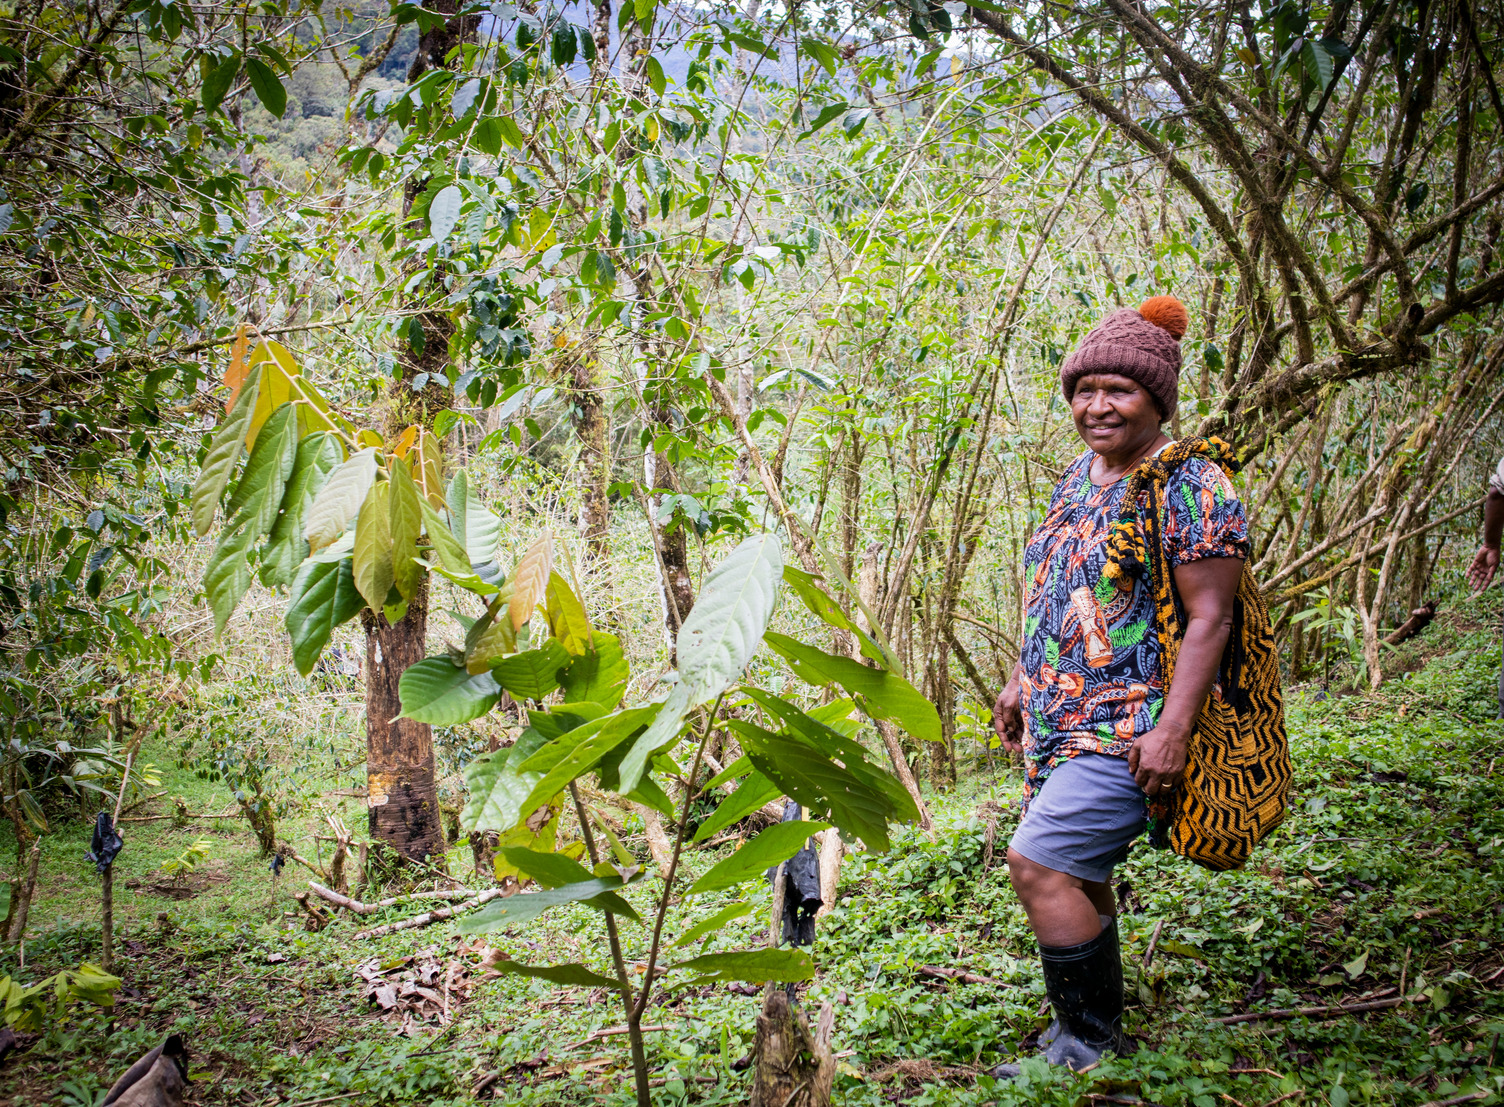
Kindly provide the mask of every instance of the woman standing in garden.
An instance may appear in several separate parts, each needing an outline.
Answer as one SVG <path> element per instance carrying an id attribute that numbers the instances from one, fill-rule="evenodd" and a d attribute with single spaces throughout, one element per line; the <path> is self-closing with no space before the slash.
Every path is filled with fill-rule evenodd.
<path id="1" fill-rule="evenodd" d="M 1054 1022 L 1041 1038 L 1046 1060 L 1081 1070 L 1109 1052 L 1124 1055 L 1135 1047 L 1122 1030 L 1123 985 L 1111 874 L 1153 818 L 1162 818 L 1186 770 L 1188 744 L 1208 695 L 1215 696 L 1239 583 L 1249 548 L 1245 512 L 1220 464 L 1225 447 L 1199 438 L 1172 443 L 1160 429 L 1175 411 L 1187 309 L 1175 298 L 1162 296 L 1107 316 L 1061 365 L 1061 384 L 1086 451 L 1068 467 L 1054 490 L 1046 516 L 1025 550 L 1027 589 L 1021 657 L 997 702 L 994 724 L 1006 749 L 1025 755 L 1025 814 L 1007 852 L 1010 876 L 1037 939 Z M 1145 504 L 1129 494 L 1130 476 L 1155 466 L 1165 489 L 1157 549 L 1137 551 L 1140 557 L 1163 558 L 1174 584 L 1169 596 L 1155 596 L 1150 575 L 1125 539 Z M 1168 682 L 1156 604 L 1174 603 L 1183 634 Z M 1017 1066 L 1000 1066 L 998 1076 L 1012 1075 Z"/>

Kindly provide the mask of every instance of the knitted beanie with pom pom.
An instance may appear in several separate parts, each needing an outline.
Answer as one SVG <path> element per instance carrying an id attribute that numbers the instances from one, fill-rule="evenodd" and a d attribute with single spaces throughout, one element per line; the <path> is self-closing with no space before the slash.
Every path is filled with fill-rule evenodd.
<path id="1" fill-rule="evenodd" d="M 1093 329 L 1064 361 L 1060 373 L 1062 388 L 1067 401 L 1072 398 L 1078 381 L 1084 376 L 1099 373 L 1117 374 L 1135 380 L 1157 400 L 1166 418 L 1176 410 L 1178 399 L 1178 378 L 1182 362 L 1179 341 L 1188 327 L 1188 312 L 1179 300 L 1171 296 L 1155 296 L 1146 301 L 1137 309 L 1126 308 L 1115 311 Z"/>

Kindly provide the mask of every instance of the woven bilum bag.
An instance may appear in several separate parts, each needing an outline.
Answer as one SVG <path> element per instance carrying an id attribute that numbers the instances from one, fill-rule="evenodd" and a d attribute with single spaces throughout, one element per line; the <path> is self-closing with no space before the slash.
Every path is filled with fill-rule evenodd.
<path id="1" fill-rule="evenodd" d="M 1189 743 L 1184 782 L 1167 798 L 1150 800 L 1149 840 L 1208 868 L 1221 871 L 1243 867 L 1255 846 L 1285 818 L 1292 772 L 1283 709 L 1278 659 L 1267 607 L 1250 569 L 1245 563 L 1234 602 L 1232 626 L 1214 690 L 1203 709 Z M 1170 565 L 1163 554 L 1162 537 L 1166 491 L 1175 468 L 1191 457 L 1206 457 L 1230 473 L 1234 466 L 1232 451 L 1219 438 L 1182 440 L 1141 463 L 1132 475 L 1110 541 L 1107 575 L 1121 585 L 1130 585 L 1129 576 L 1149 578 L 1156 611 L 1156 630 L 1161 644 L 1164 687 L 1169 690 L 1184 633 Z"/>

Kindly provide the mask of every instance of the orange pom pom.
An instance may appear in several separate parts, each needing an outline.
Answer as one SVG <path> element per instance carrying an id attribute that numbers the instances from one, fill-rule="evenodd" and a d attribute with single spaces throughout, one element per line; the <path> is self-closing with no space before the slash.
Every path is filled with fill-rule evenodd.
<path id="1" fill-rule="evenodd" d="M 1187 330 L 1189 321 L 1188 311 L 1181 301 L 1172 296 L 1163 295 L 1149 298 L 1138 309 L 1143 318 L 1167 331 L 1177 341 L 1181 339 Z"/>

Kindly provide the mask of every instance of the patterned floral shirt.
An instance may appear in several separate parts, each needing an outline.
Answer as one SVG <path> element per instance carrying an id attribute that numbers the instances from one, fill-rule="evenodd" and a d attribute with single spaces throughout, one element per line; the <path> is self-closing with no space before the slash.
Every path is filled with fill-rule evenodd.
<path id="1" fill-rule="evenodd" d="M 1046 516 L 1025 549 L 1026 604 L 1023 634 L 1021 705 L 1025 721 L 1026 805 L 1057 764 L 1084 751 L 1126 757 L 1135 739 L 1155 727 L 1164 698 L 1159 640 L 1154 630 L 1154 605 L 1148 580 L 1136 580 L 1131 592 L 1120 591 L 1102 575 L 1110 529 L 1117 518 L 1128 479 L 1098 488 L 1089 479 L 1094 453 L 1089 450 L 1071 464 L 1055 488 Z M 1171 567 L 1209 557 L 1248 557 L 1247 518 L 1235 490 L 1219 466 L 1204 458 L 1193 458 L 1178 466 L 1167 487 L 1163 537 Z"/>

